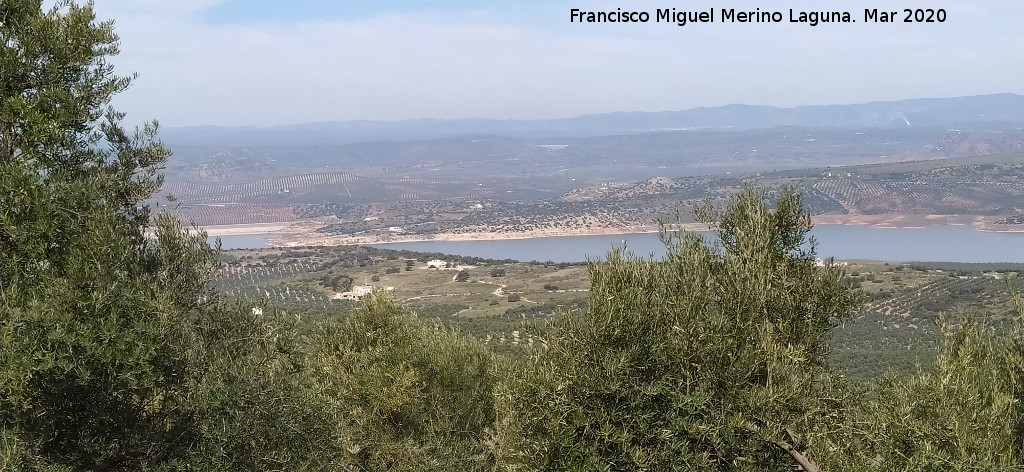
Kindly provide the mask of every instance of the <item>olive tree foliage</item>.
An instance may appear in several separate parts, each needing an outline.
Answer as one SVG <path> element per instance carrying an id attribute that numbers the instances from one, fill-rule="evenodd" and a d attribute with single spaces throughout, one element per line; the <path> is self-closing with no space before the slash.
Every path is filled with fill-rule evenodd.
<path id="1" fill-rule="evenodd" d="M 843 270 L 832 264 L 816 266 L 813 247 L 805 237 L 812 225 L 797 190 L 787 187 L 770 209 L 761 193 L 751 189 L 735 197 L 723 211 L 706 204 L 696 210 L 700 220 L 716 227 L 717 240 L 713 245 L 697 234 L 662 232 L 669 251 L 665 261 L 641 260 L 618 248 L 609 254 L 606 262 L 590 262 L 591 292 L 588 313 L 567 315 L 548 335 L 546 347 L 510 370 L 496 388 L 496 424 L 487 444 L 504 470 L 782 470 L 794 464 L 814 465 L 806 449 L 805 434 L 829 407 L 824 361 L 830 330 L 856 308 L 857 298 L 842 282 Z"/>
<path id="2" fill-rule="evenodd" d="M 1017 314 L 1009 331 L 997 329 L 984 320 L 970 315 L 940 321 L 941 340 L 939 352 L 934 361 L 921 366 L 915 374 L 905 377 L 889 373 L 867 394 L 851 398 L 832 426 L 821 432 L 822 465 L 832 470 L 877 471 L 1018 471 L 1024 469 L 1024 304 L 1018 291 L 1013 293 Z"/>
<path id="3" fill-rule="evenodd" d="M 480 441 L 485 428 L 493 423 L 492 389 L 494 383 L 491 354 L 482 343 L 443 326 L 418 319 L 383 291 L 364 298 L 358 311 L 344 322 L 324 324 L 311 339 L 308 356 L 311 381 L 319 402 L 332 416 L 328 422 L 337 425 L 336 437 L 344 453 L 343 463 L 353 470 L 423 471 L 487 470 L 489 461 Z"/>
<path id="4" fill-rule="evenodd" d="M 325 455 L 296 440 L 316 428 L 304 406 L 303 390 L 285 388 L 298 381 L 293 331 L 270 317 L 255 319 L 247 309 L 221 301 L 206 287 L 219 264 L 202 232 L 186 232 L 177 219 L 167 214 L 152 216 L 145 202 L 162 184 L 158 172 L 170 153 L 158 140 L 155 121 L 129 132 L 120 125 L 123 115 L 108 106 L 113 96 L 125 90 L 132 79 L 115 75 L 107 58 L 118 51 L 112 22 L 96 22 L 91 7 L 61 2 L 44 12 L 38 0 L 3 0 L 0 9 L 0 285 L 0 470 L 208 470 L 271 469 L 282 463 L 302 464 L 302 456 Z"/>
<path id="5" fill-rule="evenodd" d="M 138 203 L 151 195 L 162 183 L 156 172 L 170 153 L 157 141 L 157 124 L 152 121 L 130 133 L 119 125 L 124 115 L 107 106 L 113 96 L 129 87 L 130 78 L 115 75 L 106 57 L 117 53 L 117 40 L 110 22 L 96 23 L 90 8 L 61 3 L 43 14 L 39 1 L 13 0 L 0 3 L 0 66 L 3 72 L 0 87 L 0 180 L 4 189 L 0 218 L 0 249 L 5 256 L 0 264 L 0 281 L 51 271 L 60 272 L 92 214 L 112 210 L 127 224 L 117 230 L 134 245 L 142 244 L 142 236 L 136 227 L 148 224 L 149 211 Z"/>

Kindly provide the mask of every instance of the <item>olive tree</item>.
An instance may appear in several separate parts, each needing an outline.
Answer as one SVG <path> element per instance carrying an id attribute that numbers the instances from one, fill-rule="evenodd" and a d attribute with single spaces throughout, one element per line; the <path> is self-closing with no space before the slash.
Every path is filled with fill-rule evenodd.
<path id="1" fill-rule="evenodd" d="M 302 457 L 331 456 L 295 440 L 315 430 L 303 400 L 303 390 L 289 387 L 301 383 L 293 330 L 271 317 L 256 318 L 244 307 L 221 301 L 207 286 L 219 264 L 202 231 L 185 231 L 178 220 L 167 213 L 153 216 L 146 202 L 162 184 L 158 172 L 170 153 L 159 141 L 155 121 L 129 132 L 121 124 L 123 115 L 108 106 L 113 97 L 128 88 L 132 78 L 115 75 L 108 58 L 118 51 L 112 21 L 96 22 L 91 7 L 59 2 L 44 12 L 38 0 L 5 0 L 0 5 L 0 280 L 0 463 L 1 469 L 77 470 L 268 469 L 303 463 Z"/>
<path id="2" fill-rule="evenodd" d="M 829 407 L 824 361 L 831 329 L 855 309 L 857 298 L 842 282 L 843 270 L 833 264 L 816 265 L 813 242 L 806 237 L 811 225 L 798 190 L 785 188 L 770 209 L 761 193 L 749 190 L 735 197 L 723 211 L 706 204 L 697 209 L 698 219 L 716 227 L 714 244 L 697 234 L 662 232 L 669 251 L 664 261 L 643 260 L 617 248 L 605 260 L 588 264 L 591 281 L 589 312 L 567 315 L 548 334 L 545 347 L 506 372 L 496 389 L 496 425 L 488 442 L 499 466 L 507 470 L 779 470 L 794 464 L 813 469 L 813 458 L 806 452 L 805 434 Z"/>
<path id="3" fill-rule="evenodd" d="M 356 470 L 485 470 L 488 463 L 480 438 L 493 420 L 492 381 L 492 356 L 482 343 L 441 325 L 421 320 L 401 307 L 388 294 L 377 292 L 364 298 L 358 310 L 344 322 L 323 324 L 312 338 L 307 361 L 318 397 L 337 427 L 335 437 L 345 453 L 342 463 Z"/>
<path id="4" fill-rule="evenodd" d="M 940 345 L 936 359 L 921 364 L 915 373 L 904 377 L 892 371 L 860 396 L 851 395 L 831 426 L 819 432 L 818 448 L 823 454 L 822 465 L 834 470 L 876 471 L 967 470 L 1008 471 L 1024 469 L 1024 305 L 1018 288 L 1012 295 L 1017 313 L 1012 323 L 997 323 L 967 314 L 940 320 Z"/>

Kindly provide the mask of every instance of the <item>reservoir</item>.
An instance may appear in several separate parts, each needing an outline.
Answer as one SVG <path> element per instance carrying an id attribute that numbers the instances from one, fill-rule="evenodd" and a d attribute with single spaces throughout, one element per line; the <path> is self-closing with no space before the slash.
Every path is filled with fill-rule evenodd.
<path id="1" fill-rule="evenodd" d="M 979 231 L 972 226 L 933 226 L 922 228 L 878 228 L 850 225 L 816 225 L 811 232 L 818 242 L 817 252 L 819 257 L 825 258 L 873 260 L 895 262 L 1024 262 L 1024 233 L 996 233 Z M 666 250 L 656 234 L 623 234 L 615 235 L 552 237 L 525 239 L 462 241 L 431 241 L 392 243 L 373 245 L 380 248 L 442 253 L 496 259 L 513 259 L 523 261 L 573 262 L 601 258 L 615 245 L 624 245 L 634 254 L 661 258 Z M 235 235 L 221 237 L 223 249 L 270 248 L 266 241 L 272 235 Z"/>
<path id="2" fill-rule="evenodd" d="M 1024 233 L 996 233 L 979 231 L 972 226 L 934 226 L 922 228 L 878 228 L 848 225 L 816 225 L 810 233 L 817 241 L 817 257 L 851 260 L 855 259 L 897 262 L 1024 262 Z M 380 244 L 374 246 L 382 248 L 453 254 L 495 259 L 505 259 L 569 262 L 601 258 L 615 245 L 625 244 L 627 249 L 639 256 L 661 258 L 665 253 L 665 249 L 657 234 L 624 234 L 614 235 L 554 237 L 512 240 L 470 241 L 430 241 Z"/>
<path id="3" fill-rule="evenodd" d="M 272 247 L 267 243 L 267 239 L 275 235 L 265 234 L 243 234 L 241 235 L 236 235 L 220 236 L 221 243 L 224 250 L 237 249 L 248 249 L 267 248 Z M 209 237 L 208 241 L 211 246 L 215 244 L 216 237 Z"/>

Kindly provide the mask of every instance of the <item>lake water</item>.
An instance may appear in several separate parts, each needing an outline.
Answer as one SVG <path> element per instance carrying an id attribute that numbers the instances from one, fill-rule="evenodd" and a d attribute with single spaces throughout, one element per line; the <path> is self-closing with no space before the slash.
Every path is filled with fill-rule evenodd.
<path id="1" fill-rule="evenodd" d="M 824 258 L 876 260 L 895 262 L 915 261 L 930 262 L 1024 262 L 1024 233 L 997 233 L 981 232 L 970 226 L 935 226 L 923 228 L 877 228 L 847 225 L 816 225 L 810 234 L 818 241 L 817 254 Z M 638 255 L 660 257 L 664 255 L 664 247 L 657 234 L 628 234 L 620 235 L 579 236 L 489 241 L 434 241 L 380 244 L 375 247 L 392 249 L 453 254 L 495 259 L 506 259 L 569 262 L 601 258 L 615 245 L 624 243 L 629 250 Z"/>
<path id="2" fill-rule="evenodd" d="M 220 236 L 222 248 L 226 250 L 231 249 L 246 249 L 267 248 L 271 247 L 266 241 L 275 235 L 268 234 L 249 234 L 247 235 L 238 235 Z M 217 238 L 217 237 L 209 237 L 208 240 L 212 246 Z"/>
<path id="3" fill-rule="evenodd" d="M 972 226 L 934 226 L 923 228 L 877 228 L 849 225 L 816 225 L 811 233 L 818 241 L 818 255 L 824 258 L 877 260 L 895 262 L 915 261 L 930 262 L 1024 262 L 1024 233 L 991 233 L 978 231 Z M 374 245 L 381 248 L 443 253 L 495 259 L 505 259 L 570 262 L 601 258 L 615 245 L 625 244 L 628 249 L 638 255 L 660 257 L 664 255 L 664 247 L 656 234 L 626 234 L 618 235 L 553 237 L 528 239 L 480 241 L 436 241 L 393 243 Z M 269 246 L 266 241 L 274 235 L 235 235 L 221 237 L 223 249 L 265 248 Z"/>

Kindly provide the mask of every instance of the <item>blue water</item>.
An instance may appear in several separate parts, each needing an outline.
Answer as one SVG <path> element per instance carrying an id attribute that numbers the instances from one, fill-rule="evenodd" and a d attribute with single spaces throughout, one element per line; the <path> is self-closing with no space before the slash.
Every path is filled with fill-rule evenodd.
<path id="1" fill-rule="evenodd" d="M 274 235 L 262 234 L 255 234 L 253 235 L 240 235 L 220 236 L 222 249 L 246 249 L 267 248 L 271 247 L 266 240 Z M 209 237 L 208 240 L 212 246 L 217 238 L 217 237 Z"/>
<path id="2" fill-rule="evenodd" d="M 866 259 L 898 262 L 913 261 L 934 262 L 1024 262 L 1024 233 L 996 233 L 979 231 L 972 226 L 934 226 L 922 228 L 875 228 L 860 226 L 832 225 L 818 225 L 811 231 L 818 242 L 818 253 L 824 257 L 833 256 L 839 259 Z"/>
<path id="3" fill-rule="evenodd" d="M 1024 233 L 991 233 L 978 231 L 973 226 L 935 226 L 923 228 L 874 228 L 863 226 L 837 225 L 817 225 L 810 234 L 817 240 L 817 255 L 824 258 L 875 260 L 895 262 L 915 261 L 928 262 L 1024 262 Z M 579 236 L 489 241 L 435 241 L 380 244 L 375 247 L 402 250 L 436 252 L 485 258 L 568 262 L 602 258 L 615 245 L 623 245 L 637 255 L 660 257 L 664 255 L 665 249 L 657 234 L 628 234 L 622 235 Z"/>
<path id="4" fill-rule="evenodd" d="M 816 225 L 810 234 L 818 241 L 817 254 L 824 258 L 876 260 L 895 262 L 915 261 L 928 262 L 1024 262 L 1024 233 L 991 233 L 978 231 L 973 226 L 934 226 L 923 228 L 876 228 L 848 225 Z M 553 237 L 514 240 L 470 241 L 433 241 L 378 244 L 380 248 L 443 253 L 497 259 L 506 259 L 569 262 L 603 258 L 614 245 L 623 245 L 637 255 L 660 257 L 664 255 L 664 247 L 656 234 L 626 234 L 617 235 Z M 221 237 L 223 249 L 267 248 L 269 235 L 236 235 Z"/>

